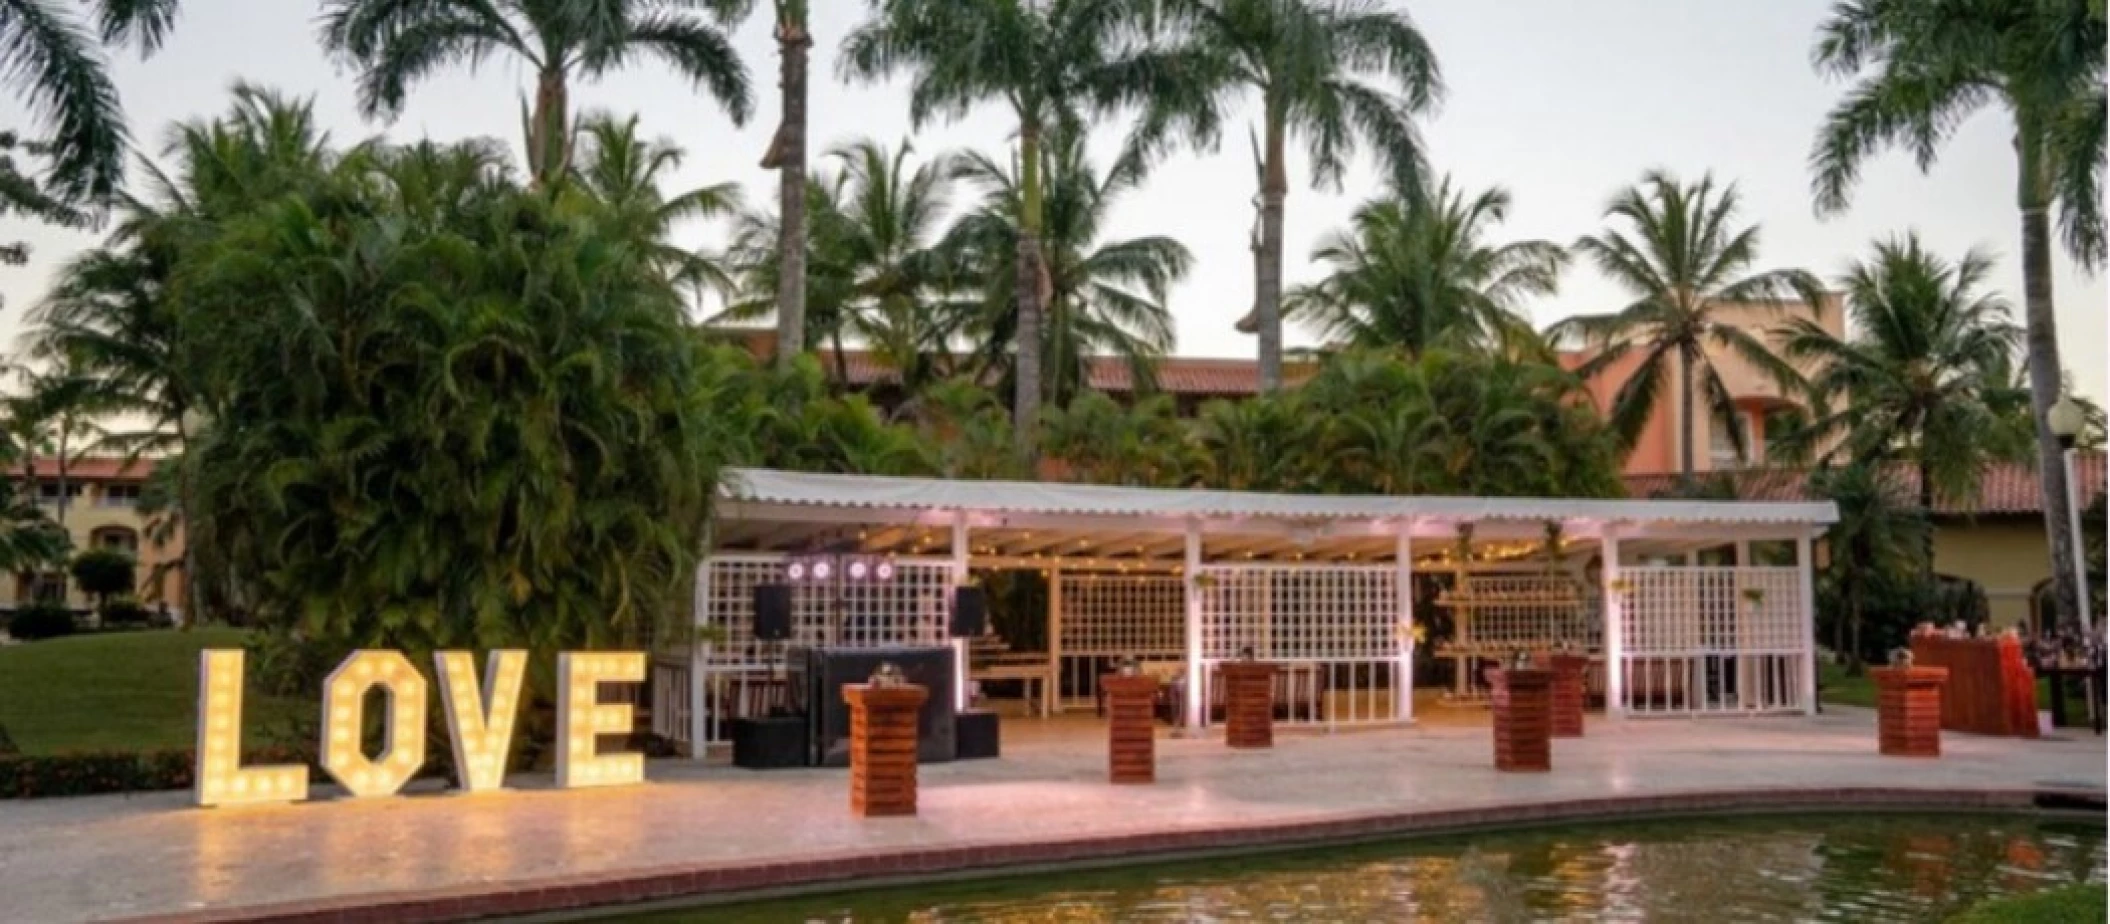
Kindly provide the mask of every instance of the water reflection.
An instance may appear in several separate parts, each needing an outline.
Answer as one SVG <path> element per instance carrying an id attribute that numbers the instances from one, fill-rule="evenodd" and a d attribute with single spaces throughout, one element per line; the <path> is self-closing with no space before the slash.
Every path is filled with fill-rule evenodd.
<path id="1" fill-rule="evenodd" d="M 919 887 L 711 909 L 630 919 L 654 924 L 806 921 L 823 924 L 1166 924 L 1174 922 L 1551 921 L 1813 921 L 1870 922 L 1940 920 L 1983 898 L 2073 881 L 2104 881 L 2105 835 L 2103 823 L 1978 816 L 1832 816 L 1667 822 L 1485 835 L 1464 839 L 1363 846 L 1250 859 L 1147 867 L 1117 872 L 1065 874 L 976 884 Z"/>

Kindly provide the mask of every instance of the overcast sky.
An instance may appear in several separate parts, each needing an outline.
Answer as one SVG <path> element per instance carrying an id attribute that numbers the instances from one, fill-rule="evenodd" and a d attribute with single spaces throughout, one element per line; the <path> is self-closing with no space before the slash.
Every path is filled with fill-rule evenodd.
<path id="1" fill-rule="evenodd" d="M 1673 0 L 1506 0 L 1500 3 L 1445 0 L 1406 6 L 1440 57 L 1449 92 L 1439 113 L 1423 127 L 1433 163 L 1471 187 L 1505 185 L 1515 198 L 1504 236 L 1568 241 L 1600 228 L 1604 202 L 1653 166 L 1692 176 L 1708 171 L 1741 187 L 1747 220 L 1762 224 L 1764 266 L 1802 266 L 1830 279 L 1877 238 L 1915 228 L 1936 251 L 1953 256 L 1977 245 L 1998 255 L 1997 286 L 2021 306 L 2011 129 L 2003 115 L 1988 111 L 1965 124 L 1930 173 L 1922 175 L 1904 155 L 1887 155 L 1868 169 L 1849 213 L 1820 221 L 1811 211 L 1805 160 L 1816 125 L 1842 89 L 1820 79 L 1808 65 L 1808 48 L 1828 0 L 1692 3 Z M 341 143 L 384 132 L 395 138 L 491 136 L 517 149 L 523 67 L 495 59 L 477 72 L 453 71 L 416 88 L 404 116 L 391 125 L 363 123 L 356 113 L 352 78 L 325 60 L 315 41 L 316 3 L 305 0 L 187 0 L 173 40 L 150 61 L 121 53 L 113 68 L 138 143 L 156 150 L 169 122 L 220 112 L 237 78 L 314 98 L 320 120 Z M 1194 273 L 1171 293 L 1182 356 L 1250 356 L 1255 343 L 1232 328 L 1251 300 L 1247 239 L 1253 179 L 1241 117 L 1221 151 L 1173 158 L 1115 212 L 1110 235 L 1166 234 L 1182 239 L 1198 258 Z M 678 177 L 685 185 L 737 180 L 753 202 L 774 201 L 774 176 L 757 168 L 777 111 L 774 49 L 764 11 L 736 33 L 756 89 L 757 116 L 742 128 L 681 82 L 646 65 L 573 90 L 575 105 L 638 113 L 648 133 L 675 140 L 690 153 Z M 810 141 L 816 154 L 841 139 L 864 135 L 892 143 L 910 134 L 903 83 L 848 87 L 834 78 L 836 45 L 867 7 L 863 0 L 816 0 Z M 2063 355 L 2084 392 L 2105 396 L 2105 288 L 2060 255 L 2056 291 Z M 1312 278 L 1309 249 L 1375 189 L 1365 162 L 1339 191 L 1309 189 L 1299 155 L 1287 215 L 1287 277 L 1292 284 Z M 39 298 L 54 267 L 96 239 L 7 218 L 0 240 L 29 240 L 35 251 L 27 267 L 0 267 L 0 336 L 11 341 L 25 310 Z M 1626 297 L 1585 267 L 1570 270 L 1558 295 L 1530 305 L 1536 323 L 1619 306 Z M 928 126 L 915 136 L 919 152 L 1005 145 L 1011 125 L 991 106 L 956 124 Z M 698 244 L 718 239 L 720 230 L 700 225 L 682 232 Z M 1107 125 L 1097 137 L 1097 150 L 1111 150 L 1123 126 Z M 24 125 L 19 104 L 5 100 L 0 124 Z"/>

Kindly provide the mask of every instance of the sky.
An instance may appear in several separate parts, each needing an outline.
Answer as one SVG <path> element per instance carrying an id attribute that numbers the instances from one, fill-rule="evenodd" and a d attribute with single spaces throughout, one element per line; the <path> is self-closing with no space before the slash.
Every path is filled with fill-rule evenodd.
<path id="1" fill-rule="evenodd" d="M 1997 256 L 1993 285 L 2022 310 L 2011 125 L 1990 108 L 1965 123 L 1925 174 L 1903 153 L 1886 154 L 1866 169 L 1849 212 L 1820 220 L 1812 211 L 1806 159 L 1817 125 L 1844 89 L 1813 71 L 1807 54 L 1828 0 L 1693 3 L 1670 0 L 1425 1 L 1402 4 L 1438 54 L 1447 89 L 1441 109 L 1422 124 L 1431 162 L 1469 188 L 1505 187 L 1514 199 L 1497 239 L 1571 240 L 1601 230 L 1606 201 L 1651 168 L 1738 184 L 1745 220 L 1762 226 L 1761 268 L 1800 267 L 1833 279 L 1877 239 L 1916 230 L 1933 250 L 1953 258 L 1976 246 Z M 518 151 L 525 68 L 503 58 L 444 74 L 414 88 L 406 111 L 391 123 L 366 123 L 357 113 L 353 76 L 328 60 L 315 41 L 318 4 L 309 0 L 187 0 L 172 40 L 153 58 L 113 51 L 113 72 L 138 146 L 155 154 L 170 123 L 222 112 L 238 79 L 313 98 L 319 120 L 341 144 L 383 133 L 395 139 L 493 137 Z M 1232 327 L 1252 299 L 1247 239 L 1255 184 L 1244 135 L 1255 108 L 1249 99 L 1230 123 L 1221 149 L 1172 156 L 1113 212 L 1109 238 L 1165 234 L 1182 240 L 1196 256 L 1194 271 L 1170 293 L 1180 356 L 1252 356 L 1256 343 Z M 764 9 L 734 34 L 755 86 L 755 115 L 738 127 L 707 97 L 649 63 L 572 88 L 575 106 L 638 114 L 646 133 L 673 141 L 689 153 L 674 179 L 684 187 L 735 180 L 755 205 L 774 202 L 775 176 L 757 166 L 776 123 L 775 48 Z M 836 76 L 835 49 L 868 8 L 864 0 L 815 0 L 810 142 L 814 157 L 842 140 L 865 136 L 891 144 L 912 136 L 918 154 L 1009 145 L 1012 127 L 997 107 L 983 107 L 958 122 L 913 127 L 907 115 L 906 80 L 852 86 Z M 1286 278 L 1291 285 L 1319 276 L 1308 252 L 1378 189 L 1366 154 L 1339 189 L 1313 189 L 1301 154 L 1294 156 L 1286 222 Z M 2082 393 L 2105 398 L 2106 286 L 2059 255 L 2055 284 L 2062 355 Z M 27 267 L 0 267 L 0 342 L 10 342 L 55 269 L 97 237 L 12 219 L 0 220 L 0 240 L 26 240 L 34 249 Z M 1535 324 L 1619 307 L 1629 296 L 1580 264 L 1568 270 L 1559 293 L 1528 305 Z M 1110 160 L 1126 124 L 1116 119 L 1099 127 L 1093 142 L 1102 164 Z M 700 224 L 680 230 L 685 243 L 721 241 L 724 229 Z M 26 125 L 19 102 L 0 99 L 0 124 Z M 1309 332 L 1290 331 L 1291 344 L 1311 343 Z"/>

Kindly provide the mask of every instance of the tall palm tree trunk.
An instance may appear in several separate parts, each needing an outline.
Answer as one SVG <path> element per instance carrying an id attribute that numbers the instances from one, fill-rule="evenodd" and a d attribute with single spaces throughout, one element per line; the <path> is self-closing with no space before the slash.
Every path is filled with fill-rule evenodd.
<path id="1" fill-rule="evenodd" d="M 527 131 L 527 142 L 530 173 L 537 186 L 546 186 L 562 176 L 568 168 L 568 150 L 570 145 L 568 107 L 568 89 L 564 72 L 553 67 L 542 71 L 538 78 L 535 102 Z"/>
<path id="2" fill-rule="evenodd" d="M 2029 127 L 2035 120 L 2018 113 L 2019 199 L 2022 216 L 2022 263 L 2024 276 L 2027 360 L 2030 378 L 2032 415 L 2037 438 L 2043 514 L 2048 535 L 2051 570 L 2059 624 L 2078 627 L 2082 590 L 2075 582 L 2072 565 L 2076 539 L 2071 530 L 2063 449 L 2049 423 L 2048 411 L 2060 396 L 2062 376 L 2054 310 L 2047 187 L 2041 153 L 2041 133 Z"/>
<path id="3" fill-rule="evenodd" d="M 197 627 L 204 613 L 198 577 L 197 558 L 198 537 L 193 516 L 197 508 L 194 501 L 194 485 L 189 427 L 184 412 L 179 411 L 176 417 L 177 444 L 178 450 L 177 501 L 183 547 L 181 565 L 182 596 L 182 627 L 187 630 Z"/>
<path id="4" fill-rule="evenodd" d="M 1267 108 L 1261 202 L 1261 238 L 1256 269 L 1255 319 L 1258 337 L 1259 387 L 1262 393 L 1276 393 L 1282 386 L 1282 340 L 1281 309 L 1284 211 L 1288 186 L 1285 161 L 1286 119 L 1272 100 Z"/>
<path id="5" fill-rule="evenodd" d="M 806 291 L 806 132 L 809 53 L 812 44 L 805 17 L 804 3 L 799 0 L 778 0 L 776 34 L 780 53 L 782 101 L 782 121 L 765 167 L 774 166 L 779 172 L 779 256 L 777 356 L 779 363 L 786 363 L 804 350 Z"/>
<path id="6" fill-rule="evenodd" d="M 1693 349 L 1683 346 L 1676 357 L 1678 365 L 1678 416 L 1680 467 L 1681 476 L 1690 480 L 1696 472 L 1695 443 L 1695 425 L 1693 382 Z"/>
<path id="7" fill-rule="evenodd" d="M 1934 514 L 1936 501 L 1931 464 L 1926 457 L 1926 450 L 1923 433 L 1920 443 L 1920 457 L 1917 461 L 1918 491 L 1918 500 L 1921 513 L 1931 521 Z M 1922 549 L 1921 576 L 1931 589 L 1934 572 L 1935 545 L 1934 532 L 1931 528 L 1922 531 L 1921 542 Z"/>
<path id="8" fill-rule="evenodd" d="M 1016 295 L 1019 309 L 1015 336 L 1014 397 L 1014 436 L 1020 457 L 1029 463 L 1036 461 L 1037 425 L 1042 396 L 1042 332 L 1043 256 L 1041 251 L 1042 209 L 1040 127 L 1030 119 L 1021 123 L 1020 140 L 1022 203 L 1016 259 Z"/>

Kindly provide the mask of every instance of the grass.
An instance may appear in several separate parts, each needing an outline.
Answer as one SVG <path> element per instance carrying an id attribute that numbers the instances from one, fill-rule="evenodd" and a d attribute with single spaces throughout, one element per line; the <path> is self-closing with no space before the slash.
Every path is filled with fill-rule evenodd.
<path id="1" fill-rule="evenodd" d="M 1826 660 L 1820 662 L 1819 676 L 1820 700 L 1826 704 L 1849 705 L 1873 708 L 1876 704 L 1876 692 L 1873 677 L 1865 671 L 1859 676 L 1849 676 L 1845 666 Z M 2050 709 L 2049 680 L 2040 679 L 2037 684 L 2037 709 Z M 2076 696 L 2069 694 L 2068 701 L 2069 708 L 2085 710 L 2086 706 Z"/>
<path id="2" fill-rule="evenodd" d="M 204 648 L 240 648 L 246 636 L 242 629 L 209 628 L 190 631 L 156 630 L 92 634 L 0 647 L 0 722 L 24 754 L 49 754 L 95 750 L 137 751 L 192 747 L 195 739 L 198 652 Z M 261 729 L 281 722 L 290 710 L 307 708 L 299 701 L 252 698 L 245 706 L 245 745 L 261 744 Z"/>
<path id="3" fill-rule="evenodd" d="M 2032 893 L 2004 897 L 1979 904 L 1963 914 L 1950 919 L 1950 924 L 2012 924 L 2100 924 L 2110 916 L 2110 893 L 2102 883 L 2081 883 L 2052 888 Z"/>

